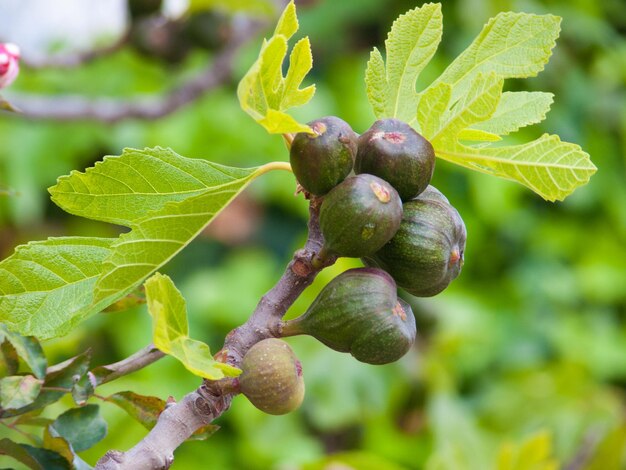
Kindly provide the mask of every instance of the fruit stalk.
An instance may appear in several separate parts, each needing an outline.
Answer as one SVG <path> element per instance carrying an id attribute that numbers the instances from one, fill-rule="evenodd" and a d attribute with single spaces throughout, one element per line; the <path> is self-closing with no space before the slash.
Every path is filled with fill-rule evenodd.
<path id="1" fill-rule="evenodd" d="M 281 323 L 279 327 L 281 337 L 287 337 L 296 336 L 300 335 L 305 334 L 298 319 L 289 320 Z"/>

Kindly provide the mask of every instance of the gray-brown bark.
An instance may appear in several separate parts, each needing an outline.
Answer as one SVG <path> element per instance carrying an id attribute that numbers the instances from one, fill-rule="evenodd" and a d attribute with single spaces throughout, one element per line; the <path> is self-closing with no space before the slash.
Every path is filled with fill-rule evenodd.
<path id="1" fill-rule="evenodd" d="M 207 92 L 229 81 L 232 77 L 232 68 L 234 59 L 238 50 L 261 29 L 262 23 L 246 19 L 241 18 L 233 22 L 233 35 L 222 50 L 217 53 L 210 65 L 186 82 L 163 95 L 121 100 L 122 99 L 89 99 L 79 95 L 46 96 L 15 93 L 7 93 L 8 100 L 21 112 L 15 115 L 20 115 L 26 118 L 37 119 L 53 119 L 57 121 L 83 120 L 88 119 L 112 123 L 129 118 L 156 119 L 167 115 L 194 101 Z"/>
<path id="2" fill-rule="evenodd" d="M 159 418 L 157 424 L 142 441 L 126 452 L 110 451 L 101 458 L 96 467 L 97 470 L 116 470 L 167 469 L 173 463 L 173 451 L 198 429 L 210 423 L 228 409 L 234 393 L 232 379 L 225 379 L 220 381 L 206 381 L 196 390 L 186 395 L 181 401 L 166 408 Z M 247 350 L 254 344 L 267 337 L 280 337 L 280 322 L 285 313 L 302 292 L 310 285 L 321 270 L 335 261 L 334 257 L 326 259 L 324 264 L 313 263 L 313 258 L 323 245 L 323 238 L 319 228 L 318 217 L 320 200 L 313 198 L 310 202 L 309 234 L 305 246 L 296 252 L 282 276 L 273 288 L 262 297 L 248 321 L 228 334 L 223 348 L 215 357 L 234 366 L 239 366 Z"/>

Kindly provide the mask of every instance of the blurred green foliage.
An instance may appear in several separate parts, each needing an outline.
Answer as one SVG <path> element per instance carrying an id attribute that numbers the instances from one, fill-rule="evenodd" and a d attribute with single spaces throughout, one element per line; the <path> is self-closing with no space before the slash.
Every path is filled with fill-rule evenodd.
<path id="1" fill-rule="evenodd" d="M 471 40 L 490 16 L 508 10 L 562 15 L 562 34 L 548 67 L 536 78 L 507 84 L 510 90 L 544 90 L 557 96 L 546 122 L 520 131 L 520 142 L 549 131 L 584 147 L 600 171 L 564 203 L 549 204 L 520 186 L 438 162 L 433 184 L 443 191 L 463 216 L 469 232 L 464 273 L 442 295 L 427 299 L 408 298 L 417 316 L 417 346 L 397 364 L 382 367 L 361 364 L 306 337 L 289 340 L 303 364 L 307 393 L 300 411 L 281 417 L 263 415 L 241 396 L 218 422 L 222 429 L 205 442 L 188 442 L 177 451 L 174 469 L 198 468 L 198 462 L 211 462 L 210 469 L 468 469 L 552 469 L 610 470 L 624 468 L 626 444 L 626 145 L 626 10 L 622 0 L 447 0 L 443 3 L 445 40 L 421 79 L 428 84 Z M 116 228 L 66 215 L 50 203 L 45 188 L 75 168 L 81 170 L 108 154 L 120 154 L 122 147 L 169 146 L 182 155 L 247 167 L 288 157 L 282 139 L 270 136 L 238 107 L 234 83 L 155 123 L 128 120 L 117 124 L 38 122 L 5 115 L 0 117 L 0 188 L 9 192 L 0 196 L 0 257 L 7 257 L 17 244 L 54 235 L 114 236 Z M 305 236 L 307 209 L 303 197 L 295 197 L 292 175 L 278 174 L 262 177 L 224 215 L 233 215 L 196 241 L 166 267 L 188 302 L 191 335 L 218 350 L 227 331 L 244 322 L 260 297 L 272 285 Z M 324 0 L 300 7 L 301 35 L 310 35 L 315 65 L 309 80 L 319 89 L 310 105 L 295 112 L 301 121 L 334 114 L 346 119 L 358 133 L 368 128 L 374 118 L 365 97 L 363 74 L 371 46 L 381 46 L 394 17 L 420 3 L 402 0 Z M 179 71 L 125 51 L 73 70 L 24 70 L 14 88 L 39 93 L 73 93 L 127 97 L 140 93 L 165 91 L 205 63 L 203 53 L 192 54 Z M 130 355 L 150 341 L 150 319 L 143 306 L 127 312 L 103 314 L 87 321 L 69 336 L 44 344 L 50 363 L 61 361 L 91 346 L 95 364 L 109 363 Z M 142 394 L 179 398 L 200 383 L 173 359 L 166 358 L 148 368 L 101 387 L 103 395 L 129 389 Z M 142 438 L 146 430 L 115 406 L 103 404 L 109 431 L 107 438 L 81 456 L 92 465 L 108 448 L 126 449 Z M 304 311 L 323 285 L 340 272 L 360 263 L 344 259 L 323 273 L 289 312 L 292 317 Z M 259 39 L 239 56 L 237 77 L 242 76 L 258 50 Z M 54 418 L 65 409 L 57 404 L 45 412 Z M 21 438 L 2 427 L 0 434 Z"/>

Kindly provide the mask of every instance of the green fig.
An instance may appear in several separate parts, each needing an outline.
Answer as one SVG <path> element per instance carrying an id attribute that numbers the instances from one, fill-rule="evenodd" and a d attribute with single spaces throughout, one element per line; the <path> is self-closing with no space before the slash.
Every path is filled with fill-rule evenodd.
<path id="1" fill-rule="evenodd" d="M 139 18 L 132 23 L 132 27 L 130 33 L 130 42 L 135 49 L 143 55 L 173 64 L 182 62 L 186 57 L 190 50 L 190 44 L 183 32 L 183 25 L 180 21 L 166 20 L 162 17 L 158 16 L 148 16 Z"/>
<path id="2" fill-rule="evenodd" d="M 242 362 L 242 373 L 239 377 L 240 390 L 255 407 L 269 414 L 279 415 L 288 413 L 298 408 L 303 401 L 304 393 L 304 384 L 301 364 L 290 347 L 285 341 L 274 338 L 268 338 L 253 345 L 245 355 Z"/>
<path id="3" fill-rule="evenodd" d="M 225 44 L 231 34 L 231 28 L 226 16 L 215 10 L 205 10 L 196 12 L 189 16 L 184 24 L 184 32 L 190 43 L 197 47 L 210 51 L 217 50 Z"/>
<path id="4" fill-rule="evenodd" d="M 320 209 L 320 228 L 325 239 L 323 251 L 335 254 L 339 256 L 357 257 L 371 255 L 379 249 L 393 237 L 400 224 L 402 216 L 402 204 L 399 196 L 395 189 L 387 182 L 373 175 L 362 174 L 347 178 L 325 196 Z"/>
<path id="5" fill-rule="evenodd" d="M 137 18 L 146 16 L 159 14 L 161 10 L 162 6 L 162 0 L 128 0 L 127 5 L 130 16 L 133 20 Z"/>
<path id="6" fill-rule="evenodd" d="M 282 332 L 284 336 L 299 334 L 311 335 L 334 350 L 342 352 L 348 352 L 359 361 L 372 364 L 385 364 L 393 362 L 405 355 L 415 341 L 416 331 L 415 319 L 410 306 L 397 296 L 396 282 L 386 272 L 375 268 L 358 268 L 346 271 L 326 285 L 305 313 L 301 316 L 283 324 Z"/>
<path id="7" fill-rule="evenodd" d="M 433 174 L 435 163 L 435 155 L 433 147 L 428 141 L 405 122 L 395 119 L 383 119 L 376 122 L 364 133 L 358 138 L 358 149 L 355 161 L 355 174 L 366 173 L 375 175 L 389 182 L 398 192 L 403 201 L 409 200 L 420 194 L 429 184 Z"/>
<path id="8" fill-rule="evenodd" d="M 311 121 L 308 125 L 313 130 L 313 134 L 303 132 L 296 134 L 291 144 L 290 151 L 290 162 L 295 176 L 300 184 L 306 191 L 319 196 L 325 194 L 346 178 L 353 168 L 353 163 L 357 149 L 357 136 L 348 124 L 339 118 L 331 116 Z"/>
<path id="9" fill-rule="evenodd" d="M 424 297 L 434 296 L 444 290 L 459 274 L 462 268 L 466 237 L 466 230 L 463 220 L 455 208 L 451 206 L 443 194 L 430 185 L 420 196 L 403 204 L 403 218 L 397 233 L 389 242 L 374 254 L 363 259 L 366 265 L 382 268 L 392 276 L 398 285 L 413 295 Z"/>

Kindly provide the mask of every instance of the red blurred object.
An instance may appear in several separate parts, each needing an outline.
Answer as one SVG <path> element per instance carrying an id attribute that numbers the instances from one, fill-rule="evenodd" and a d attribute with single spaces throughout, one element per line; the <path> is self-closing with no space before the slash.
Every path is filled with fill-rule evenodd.
<path id="1" fill-rule="evenodd" d="M 16 78 L 19 72 L 19 62 L 20 54 L 19 47 L 11 43 L 0 43 L 0 89 L 9 86 Z"/>

